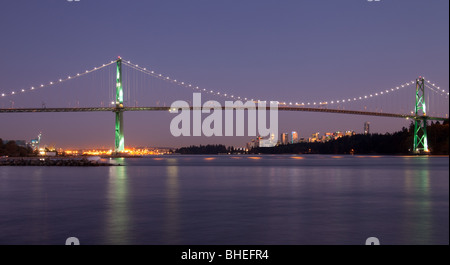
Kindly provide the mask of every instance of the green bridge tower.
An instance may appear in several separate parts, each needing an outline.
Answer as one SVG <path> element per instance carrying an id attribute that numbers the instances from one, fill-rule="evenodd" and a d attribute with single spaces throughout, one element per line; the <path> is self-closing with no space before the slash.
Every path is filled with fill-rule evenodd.
<path id="1" fill-rule="evenodd" d="M 425 81 L 423 77 L 419 77 L 416 81 L 416 92 L 415 115 L 414 138 L 413 153 L 417 154 L 428 153 L 429 151 L 428 147 L 427 134 L 427 112 L 425 100 Z"/>
<path id="2" fill-rule="evenodd" d="M 116 72 L 117 73 L 116 80 L 116 106 L 114 111 L 115 113 L 115 153 L 120 153 L 124 151 L 124 143 L 123 120 L 123 98 L 122 73 L 122 60 L 120 56 L 116 61 L 117 65 Z"/>

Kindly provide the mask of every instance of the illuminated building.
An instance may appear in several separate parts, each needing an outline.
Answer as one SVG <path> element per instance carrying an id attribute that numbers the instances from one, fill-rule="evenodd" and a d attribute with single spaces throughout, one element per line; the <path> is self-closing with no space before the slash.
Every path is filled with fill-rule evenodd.
<path id="1" fill-rule="evenodd" d="M 313 133 L 309 139 L 309 142 L 315 142 L 320 141 L 319 134 L 319 132 L 315 133 Z"/>
<path id="2" fill-rule="evenodd" d="M 298 133 L 296 131 L 292 131 L 291 134 L 291 143 L 294 144 L 294 143 L 298 143 Z"/>
<path id="3" fill-rule="evenodd" d="M 345 136 L 352 136 L 356 134 L 354 131 L 346 131 L 345 134 Z"/>
<path id="4" fill-rule="evenodd" d="M 288 133 L 282 133 L 281 136 L 281 144 L 283 145 L 287 145 L 289 142 L 289 138 L 288 140 L 289 136 Z"/>
<path id="5" fill-rule="evenodd" d="M 365 122 L 364 125 L 364 135 L 366 135 L 370 134 L 370 122 Z"/>
<path id="6" fill-rule="evenodd" d="M 39 134 L 37 139 L 32 139 L 30 144 L 32 149 L 35 150 L 33 151 L 39 150 L 40 143 L 42 134 L 41 133 Z"/>

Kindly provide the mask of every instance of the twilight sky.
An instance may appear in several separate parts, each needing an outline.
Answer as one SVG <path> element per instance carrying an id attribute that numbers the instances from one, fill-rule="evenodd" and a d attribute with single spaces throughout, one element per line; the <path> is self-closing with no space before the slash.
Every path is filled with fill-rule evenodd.
<path id="1" fill-rule="evenodd" d="M 378 2 L 359 0 L 166 0 L 82 0 L 76 3 L 63 0 L 3 0 L 0 11 L 0 49 L 3 53 L 0 68 L 0 93 L 25 88 L 94 67 L 113 60 L 118 56 L 182 80 L 190 80 L 201 87 L 257 98 L 273 98 L 289 101 L 312 101 L 327 98 L 353 97 L 390 88 L 414 79 L 421 74 L 448 91 L 449 79 L 449 0 L 382 0 Z M 53 144 L 59 147 L 97 147 L 112 148 L 114 143 L 114 117 L 112 113 L 52 113 L 46 114 L 0 114 L 0 139 L 32 139 L 42 130 L 44 144 Z M 180 146 L 203 143 L 223 143 L 228 145 L 243 146 L 251 137 L 203 137 L 173 138 L 168 128 L 174 114 L 153 112 L 125 113 L 125 136 L 127 146 Z M 311 133 L 344 130 L 362 132 L 364 121 L 371 121 L 373 132 L 393 132 L 410 123 L 406 120 L 333 114 L 297 113 L 280 113 L 280 131 L 299 131 L 301 137 L 308 137 Z M 0 107 L 10 107 L 12 100 L 21 101 L 20 97 L 34 97 L 26 94 L 0 99 Z M 48 94 L 48 101 L 58 100 L 57 95 Z"/>

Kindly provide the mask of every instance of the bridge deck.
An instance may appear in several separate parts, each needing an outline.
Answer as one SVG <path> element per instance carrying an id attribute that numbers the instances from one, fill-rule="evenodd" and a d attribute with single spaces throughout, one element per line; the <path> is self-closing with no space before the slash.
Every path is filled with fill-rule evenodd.
<path id="1" fill-rule="evenodd" d="M 113 107 L 88 107 L 86 108 L 18 108 L 0 109 L 0 113 L 28 113 L 63 112 L 105 112 L 128 111 L 170 111 L 170 107 L 125 107 L 120 109 Z M 416 119 L 415 115 L 396 114 L 392 113 L 372 112 L 362 111 L 342 110 L 322 108 L 289 107 L 283 106 L 279 106 L 278 109 L 280 111 L 292 111 L 313 112 L 332 113 L 336 113 L 354 115 L 360 115 L 373 116 L 410 119 Z M 448 118 L 440 117 L 426 117 L 426 119 L 431 120 L 435 120 L 448 121 Z M 222 107 L 221 106 L 222 110 L 233 109 L 245 109 L 243 108 L 232 108 Z M 189 107 L 190 110 L 197 109 L 202 109 L 200 108 Z M 267 111 L 271 108 L 267 107 Z"/>

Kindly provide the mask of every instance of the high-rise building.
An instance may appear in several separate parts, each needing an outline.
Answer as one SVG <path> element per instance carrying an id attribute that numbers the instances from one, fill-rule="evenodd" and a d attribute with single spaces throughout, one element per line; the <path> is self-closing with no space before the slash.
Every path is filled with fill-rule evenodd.
<path id="1" fill-rule="evenodd" d="M 366 135 L 370 134 L 370 122 L 365 122 L 364 125 L 364 135 Z"/>
<path id="2" fill-rule="evenodd" d="M 281 144 L 283 145 L 287 145 L 289 142 L 288 135 L 289 137 L 288 133 L 282 133 L 281 136 Z"/>
<path id="3" fill-rule="evenodd" d="M 296 131 L 292 131 L 291 134 L 291 144 L 299 143 L 298 142 L 298 133 Z"/>

